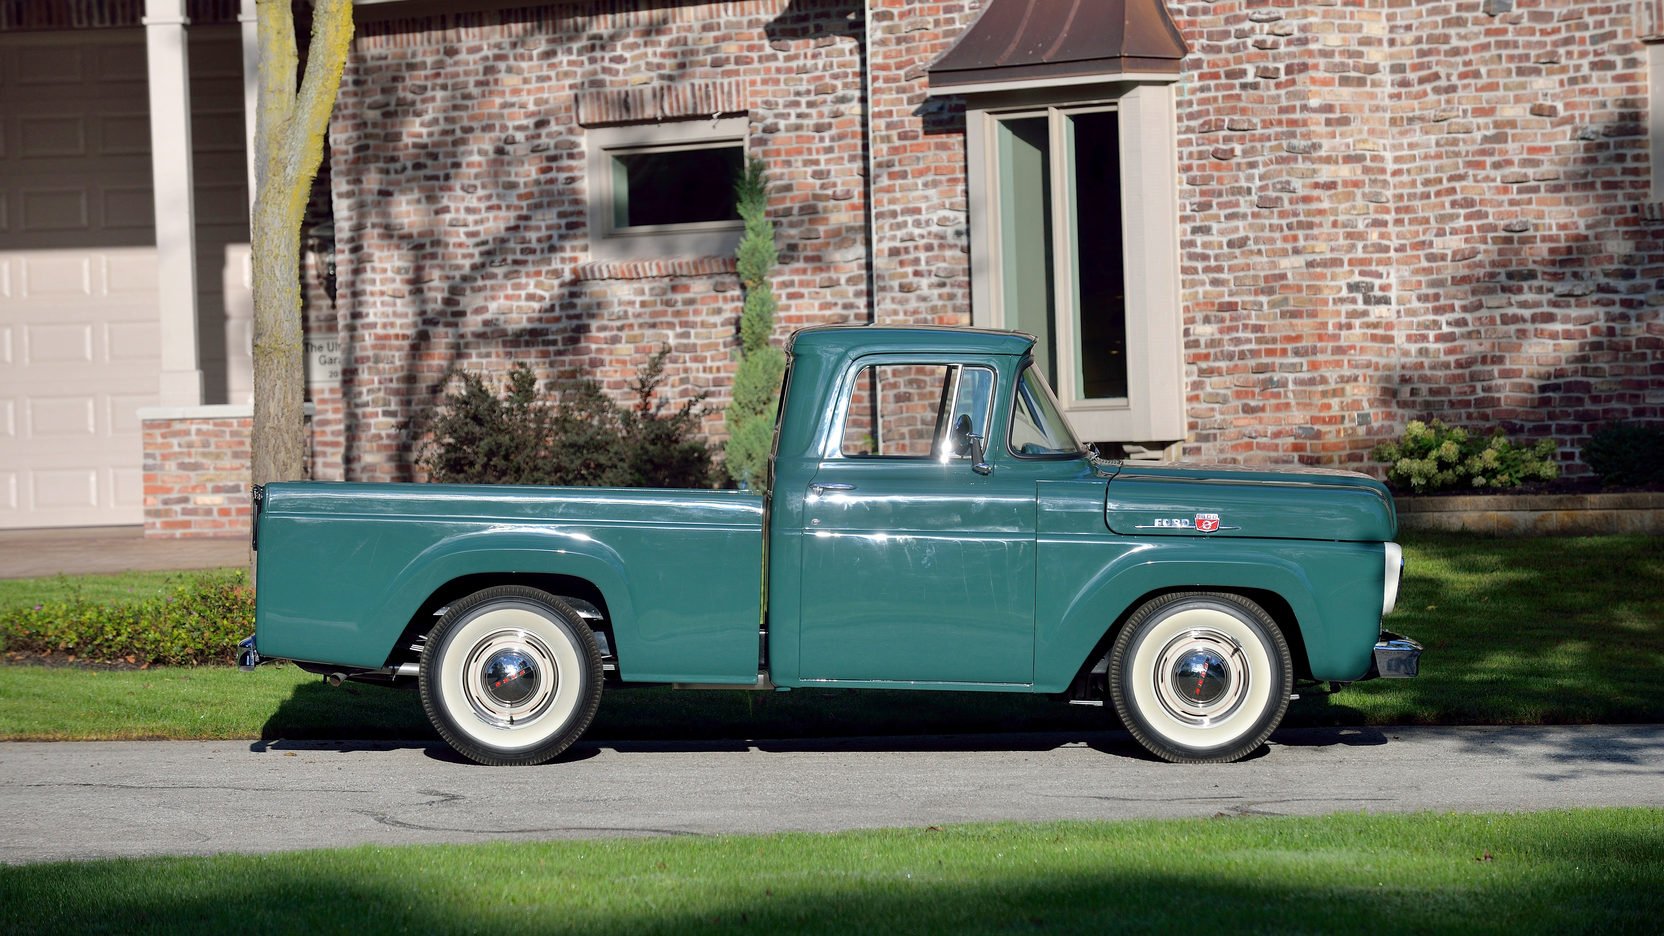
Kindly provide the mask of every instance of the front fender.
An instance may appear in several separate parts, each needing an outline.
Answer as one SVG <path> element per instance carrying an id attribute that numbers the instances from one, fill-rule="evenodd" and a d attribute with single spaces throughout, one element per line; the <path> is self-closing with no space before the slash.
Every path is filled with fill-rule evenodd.
<path id="1" fill-rule="evenodd" d="M 1106 548 L 1116 552 L 1095 574 L 1079 578 L 1080 586 L 1066 590 L 1043 590 L 1039 598 L 1036 656 L 1036 691 L 1062 692 L 1112 626 L 1154 593 L 1183 589 L 1226 591 L 1274 591 L 1292 609 L 1313 678 L 1329 680 L 1355 680 L 1367 670 L 1379 629 L 1383 575 L 1382 544 L 1279 540 L 1269 541 L 1204 539 L 1135 543 L 1073 544 L 1074 557 L 1042 557 L 1042 569 L 1081 564 L 1093 552 L 1101 563 Z"/>

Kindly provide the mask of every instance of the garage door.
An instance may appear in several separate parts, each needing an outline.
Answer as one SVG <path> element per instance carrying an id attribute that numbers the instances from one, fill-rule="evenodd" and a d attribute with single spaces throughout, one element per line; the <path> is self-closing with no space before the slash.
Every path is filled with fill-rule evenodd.
<path id="1" fill-rule="evenodd" d="M 78 34 L 34 34 L 0 37 L 0 528 L 140 523 L 142 519 L 141 427 L 135 411 L 155 403 L 160 357 L 143 30 L 135 29 Z"/>

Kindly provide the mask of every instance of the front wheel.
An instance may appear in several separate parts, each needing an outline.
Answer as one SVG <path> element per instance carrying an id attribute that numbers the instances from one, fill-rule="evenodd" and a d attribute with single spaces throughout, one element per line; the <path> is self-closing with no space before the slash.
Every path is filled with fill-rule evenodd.
<path id="1" fill-rule="evenodd" d="M 1136 740 L 1155 755 L 1174 763 L 1219 763 L 1235 761 L 1258 749 L 1278 726 L 1287 709 L 1293 678 L 1291 658 L 1287 643 L 1273 619 L 1255 603 L 1237 595 L 1190 591 L 1157 597 L 1140 607 L 1129 619 L 1112 645 L 1109 661 L 1109 688 L 1115 709 Z"/>
<path id="2" fill-rule="evenodd" d="M 598 707 L 603 681 L 601 656 L 593 633 L 574 610 L 555 597 L 533 588 L 501 586 L 482 590 L 453 604 L 428 636 L 420 666 L 419 682 L 424 708 L 437 731 L 457 752 L 478 763 L 495 766 L 540 764 L 558 756 L 588 727 Z"/>

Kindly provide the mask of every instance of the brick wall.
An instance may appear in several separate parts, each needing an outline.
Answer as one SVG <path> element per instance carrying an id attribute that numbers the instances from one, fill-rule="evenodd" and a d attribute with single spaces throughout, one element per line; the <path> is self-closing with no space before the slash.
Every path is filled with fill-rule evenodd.
<path id="1" fill-rule="evenodd" d="M 736 353 L 740 295 L 729 257 L 601 264 L 588 257 L 583 132 L 577 123 L 577 102 L 677 84 L 738 83 L 750 117 L 749 151 L 769 163 L 780 262 L 774 282 L 781 336 L 803 325 L 864 319 L 866 312 L 858 17 L 851 22 L 848 4 L 765 1 L 638 7 L 614 1 L 365 23 L 359 28 L 332 130 L 335 205 L 341 261 L 341 333 L 347 357 L 343 380 L 346 476 L 359 479 L 411 478 L 409 416 L 436 399 L 450 367 L 501 374 L 512 360 L 526 360 L 545 378 L 579 371 L 622 393 L 646 357 L 666 343 L 672 348 L 664 391 L 672 404 L 704 389 L 711 393 L 706 432 L 719 436 Z"/>
<path id="2" fill-rule="evenodd" d="M 1398 314 L 1398 411 L 1405 416 L 1428 412 L 1461 422 L 1518 424 L 1529 435 L 1551 435 L 1575 448 L 1595 425 L 1619 418 L 1664 416 L 1664 228 L 1646 225 L 1640 208 L 1650 197 L 1646 62 L 1629 0 L 1573 3 L 1519 0 L 1501 16 L 1474 15 L 1468 4 L 1448 2 L 1392 9 L 1392 31 L 1401 37 L 1392 86 L 1394 228 L 1401 232 L 1395 273 Z M 1416 14 L 1426 17 L 1420 29 L 1408 28 Z"/>
<path id="3" fill-rule="evenodd" d="M 1191 50 L 1178 89 L 1182 283 L 1190 458 L 1362 465 L 1369 449 L 1420 414 L 1558 437 L 1568 460 L 1591 427 L 1611 418 L 1664 418 L 1663 228 L 1647 225 L 1646 87 L 1637 16 L 1653 4 L 1470 0 L 1168 0 Z M 435 398 L 450 367 L 496 372 L 525 359 L 546 376 L 580 370 L 621 392 L 647 353 L 670 343 L 669 398 L 709 389 L 715 410 L 727 401 L 740 299 L 728 257 L 607 264 L 589 258 L 581 107 L 676 108 L 678 87 L 747 110 L 751 151 L 770 164 L 779 248 L 780 335 L 805 324 L 866 319 L 870 302 L 879 322 L 957 324 L 970 320 L 963 104 L 926 97 L 926 69 L 974 17 L 980 0 L 871 0 L 872 142 L 863 147 L 862 3 L 798 0 L 668 4 L 612 1 L 362 22 L 331 133 L 345 365 L 340 398 L 344 475 L 368 480 L 411 477 L 409 416 Z M 865 186 L 867 159 L 873 163 L 872 291 L 868 293 Z M 721 415 L 713 411 L 705 428 L 720 439 Z"/>
<path id="4" fill-rule="evenodd" d="M 145 415 L 143 421 L 144 451 L 144 528 L 146 537 L 174 538 L 248 535 L 252 516 L 249 497 L 252 417 L 246 406 L 201 407 L 198 414 Z"/>
<path id="5" fill-rule="evenodd" d="M 1311 463 L 1359 464 L 1373 445 L 1420 415 L 1559 438 L 1567 465 L 1591 428 L 1607 420 L 1662 416 L 1664 231 L 1642 223 L 1648 180 L 1645 71 L 1632 3 L 1511 2 L 1298 2 L 1174 2 L 1169 4 L 1192 49 L 1179 90 L 1183 275 L 1192 435 L 1186 454 L 1232 461 L 1273 460 L 1291 455 Z"/>

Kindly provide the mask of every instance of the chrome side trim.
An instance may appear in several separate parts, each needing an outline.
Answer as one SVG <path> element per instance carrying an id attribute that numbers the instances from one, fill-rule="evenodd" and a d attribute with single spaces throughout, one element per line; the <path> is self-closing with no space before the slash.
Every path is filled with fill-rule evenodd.
<path id="1" fill-rule="evenodd" d="M 750 684 L 715 684 L 693 683 L 673 683 L 672 688 L 679 690 L 729 690 L 752 691 L 773 691 L 777 688 L 772 682 L 767 672 L 759 672 L 754 683 Z"/>

